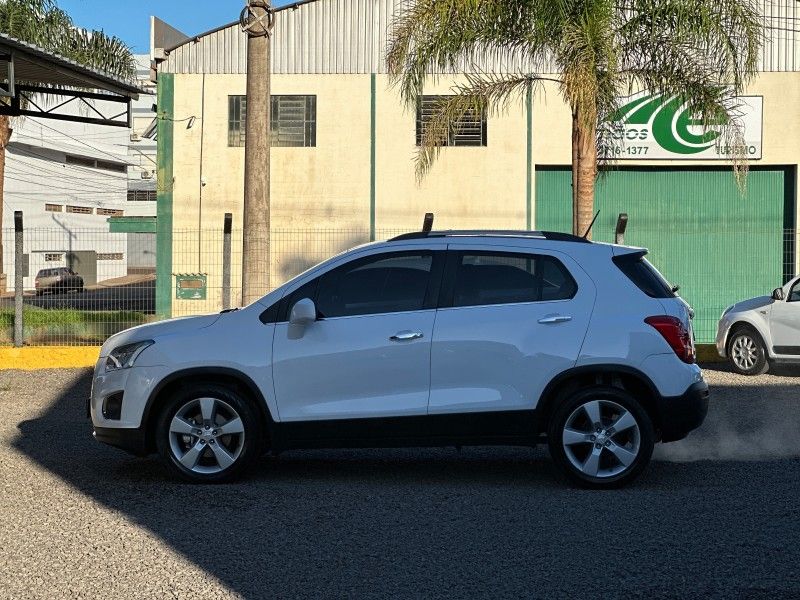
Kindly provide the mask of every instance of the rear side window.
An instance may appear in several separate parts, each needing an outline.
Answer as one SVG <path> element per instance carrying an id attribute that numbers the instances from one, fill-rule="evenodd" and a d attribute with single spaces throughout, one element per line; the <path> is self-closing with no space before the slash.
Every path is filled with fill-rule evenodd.
<path id="1" fill-rule="evenodd" d="M 642 253 L 636 253 L 613 257 L 613 261 L 620 270 L 643 292 L 647 295 L 653 298 L 674 298 L 675 294 L 673 288 L 652 264 L 648 262 Z"/>
<path id="2" fill-rule="evenodd" d="M 572 298 L 577 291 L 577 284 L 561 262 L 551 256 L 507 253 L 483 252 L 468 252 L 458 255 L 453 286 L 452 306 L 457 307 L 561 300 Z"/>

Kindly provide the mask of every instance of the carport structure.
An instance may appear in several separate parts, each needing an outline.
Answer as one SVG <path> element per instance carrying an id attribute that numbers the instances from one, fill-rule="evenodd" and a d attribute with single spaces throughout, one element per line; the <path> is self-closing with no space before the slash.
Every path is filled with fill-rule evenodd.
<path id="1" fill-rule="evenodd" d="M 132 121 L 131 100 L 137 100 L 141 90 L 132 83 L 120 79 L 102 71 L 83 66 L 76 62 L 9 36 L 0 34 L 0 99 L 5 99 L 0 105 L 0 115 L 34 117 L 130 128 Z M 65 114 L 62 109 L 75 104 L 82 104 L 85 109 L 76 114 Z"/>

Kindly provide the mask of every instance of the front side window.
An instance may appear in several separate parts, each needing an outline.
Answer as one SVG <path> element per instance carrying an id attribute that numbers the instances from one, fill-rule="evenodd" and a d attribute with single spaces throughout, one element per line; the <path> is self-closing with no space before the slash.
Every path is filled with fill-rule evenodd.
<path id="1" fill-rule="evenodd" d="M 433 264 L 433 254 L 429 252 L 396 253 L 363 259 L 333 270 L 320 278 L 316 304 L 319 315 L 324 318 L 422 310 L 426 305 Z"/>
<path id="2" fill-rule="evenodd" d="M 467 111 L 450 129 L 446 138 L 441 141 L 443 146 L 487 146 L 487 123 L 485 111 L 480 114 L 474 111 Z M 433 95 L 426 95 L 421 97 L 417 108 L 416 131 L 416 145 L 421 145 L 424 136 L 431 121 L 438 110 L 440 101 L 445 96 Z"/>
<path id="3" fill-rule="evenodd" d="M 577 291 L 577 285 L 572 277 L 560 261 L 550 256 L 507 253 L 492 253 L 488 252 L 472 253 L 461 253 L 457 263 L 453 291 L 453 306 L 458 307 L 562 300 L 572 298 Z"/>
<path id="4" fill-rule="evenodd" d="M 787 300 L 789 302 L 800 302 L 800 280 L 792 286 L 789 296 Z"/>
<path id="5" fill-rule="evenodd" d="M 271 146 L 280 147 L 316 147 L 316 95 L 272 95 L 271 99 L 270 112 Z M 228 145 L 234 147 L 241 147 L 245 145 L 247 104 L 246 95 L 229 96 L 228 117 Z"/>

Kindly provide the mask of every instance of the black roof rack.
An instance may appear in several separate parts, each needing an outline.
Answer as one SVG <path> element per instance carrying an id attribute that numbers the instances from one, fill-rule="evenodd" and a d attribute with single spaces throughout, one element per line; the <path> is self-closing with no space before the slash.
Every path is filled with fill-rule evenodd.
<path id="1" fill-rule="evenodd" d="M 560 232 L 540 231 L 518 230 L 445 230 L 426 232 L 422 231 L 406 233 L 389 239 L 388 241 L 397 241 L 432 238 L 449 237 L 516 237 L 585 243 L 591 243 L 585 238 L 571 234 Z"/>

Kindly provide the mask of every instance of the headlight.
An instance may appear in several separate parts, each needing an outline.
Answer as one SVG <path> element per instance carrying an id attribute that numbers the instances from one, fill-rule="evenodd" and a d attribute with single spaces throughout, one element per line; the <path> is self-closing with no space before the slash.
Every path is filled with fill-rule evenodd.
<path id="1" fill-rule="evenodd" d="M 153 339 L 138 342 L 117 347 L 108 355 L 105 365 L 107 371 L 111 371 L 121 369 L 132 367 L 139 354 L 145 349 L 154 343 Z"/>

